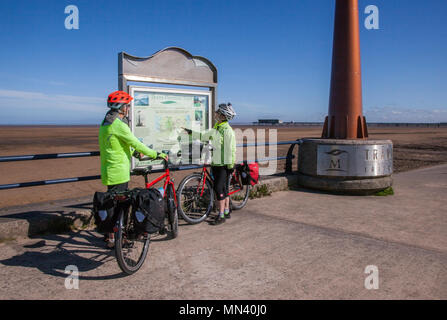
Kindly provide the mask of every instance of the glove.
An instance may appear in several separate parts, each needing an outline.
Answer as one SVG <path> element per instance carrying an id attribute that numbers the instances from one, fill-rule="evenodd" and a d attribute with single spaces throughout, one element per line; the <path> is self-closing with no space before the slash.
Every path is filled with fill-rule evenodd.
<path id="1" fill-rule="evenodd" d="M 163 159 L 167 161 L 168 159 L 168 155 L 164 153 L 157 153 L 157 158 L 159 158 Z"/>
<path id="2" fill-rule="evenodd" d="M 132 155 L 134 157 L 140 160 L 146 156 L 144 154 L 139 152 L 135 150 Z"/>
<path id="3" fill-rule="evenodd" d="M 140 159 L 140 153 L 138 151 L 134 150 L 132 154 L 132 156 L 138 159 Z"/>

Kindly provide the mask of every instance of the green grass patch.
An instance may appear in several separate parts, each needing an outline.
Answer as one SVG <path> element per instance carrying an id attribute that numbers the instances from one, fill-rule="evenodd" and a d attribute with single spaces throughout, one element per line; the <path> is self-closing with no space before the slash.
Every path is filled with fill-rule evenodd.
<path id="1" fill-rule="evenodd" d="M 270 191 L 267 185 L 261 185 L 261 186 L 255 189 L 250 190 L 249 198 L 251 199 L 264 197 L 266 196 L 270 196 L 272 193 L 271 189 Z"/>
<path id="2" fill-rule="evenodd" d="M 394 195 L 394 191 L 392 187 L 390 187 L 382 191 L 375 193 L 375 196 L 389 196 Z"/>

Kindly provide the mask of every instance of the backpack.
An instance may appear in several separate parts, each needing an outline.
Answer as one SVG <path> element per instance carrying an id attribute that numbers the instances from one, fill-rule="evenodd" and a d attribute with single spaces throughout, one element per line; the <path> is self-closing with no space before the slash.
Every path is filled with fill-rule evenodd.
<path id="1" fill-rule="evenodd" d="M 138 189 L 132 196 L 132 218 L 134 222 L 135 230 L 139 233 L 147 232 L 148 233 L 154 233 L 158 232 L 164 228 L 165 214 L 165 202 L 160 192 L 154 188 L 148 189 Z"/>
<path id="2" fill-rule="evenodd" d="M 242 184 L 245 185 L 249 185 L 253 186 L 257 184 L 259 180 L 259 164 L 255 162 L 256 163 L 247 163 L 245 160 L 243 164 L 237 166 L 237 170 L 239 171 L 241 179 Z"/>
<path id="3" fill-rule="evenodd" d="M 94 216 L 95 223 L 97 227 L 97 231 L 101 233 L 111 233 L 116 223 L 117 217 L 115 206 L 115 202 L 114 198 L 112 194 L 108 192 L 95 192 L 93 199 L 93 206 L 92 213 Z"/>

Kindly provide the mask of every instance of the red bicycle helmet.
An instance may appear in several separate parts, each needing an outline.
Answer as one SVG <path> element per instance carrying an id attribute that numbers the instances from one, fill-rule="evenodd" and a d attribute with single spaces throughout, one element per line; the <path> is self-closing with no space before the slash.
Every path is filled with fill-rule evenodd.
<path id="1" fill-rule="evenodd" d="M 122 105 L 130 103 L 133 99 L 130 95 L 123 91 L 116 91 L 112 93 L 108 96 L 108 98 L 107 103 L 109 108 L 119 109 Z"/>

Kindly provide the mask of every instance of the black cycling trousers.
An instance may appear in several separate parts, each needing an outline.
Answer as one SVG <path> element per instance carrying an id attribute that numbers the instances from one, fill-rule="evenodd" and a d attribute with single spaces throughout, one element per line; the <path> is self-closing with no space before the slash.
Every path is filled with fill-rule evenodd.
<path id="1" fill-rule="evenodd" d="M 107 186 L 108 188 L 107 192 L 108 191 L 112 191 L 116 192 L 121 191 L 126 191 L 128 188 L 128 182 L 124 183 L 115 185 L 111 185 Z"/>
<path id="2" fill-rule="evenodd" d="M 227 198 L 229 193 L 228 188 L 229 171 L 231 171 L 226 168 L 226 166 L 213 166 L 211 167 L 214 180 L 214 192 L 215 190 L 217 200 L 223 200 Z"/>
<path id="3" fill-rule="evenodd" d="M 109 185 L 107 191 L 117 192 L 124 191 L 128 190 L 128 182 L 124 183 L 115 185 Z M 117 218 L 120 211 L 123 209 L 128 210 L 126 209 L 130 206 L 127 204 L 127 205 L 123 203 L 124 204 L 118 204 L 114 209 L 114 217 Z"/>

